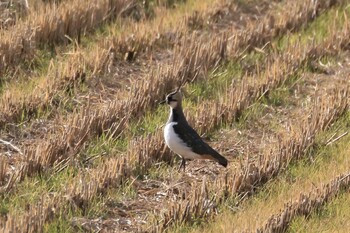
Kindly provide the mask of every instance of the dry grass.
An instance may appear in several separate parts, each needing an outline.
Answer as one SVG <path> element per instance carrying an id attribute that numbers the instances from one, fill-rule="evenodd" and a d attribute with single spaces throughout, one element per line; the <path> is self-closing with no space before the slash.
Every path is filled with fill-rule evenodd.
<path id="1" fill-rule="evenodd" d="M 309 137 L 321 128 L 329 124 L 329 119 L 336 119 L 337 115 L 344 111 L 344 103 L 340 102 L 344 99 L 341 95 L 335 98 L 333 102 L 339 102 L 340 106 L 331 105 L 336 108 L 331 112 L 324 104 L 320 104 L 321 109 L 316 109 L 315 112 L 325 112 L 327 118 L 319 118 L 318 114 L 314 115 L 315 117 L 311 117 L 311 122 L 306 122 L 304 127 L 305 131 L 293 137 L 289 140 L 281 141 L 280 149 L 274 154 L 268 156 L 269 162 L 272 158 L 276 160 L 275 154 L 287 154 L 280 163 L 260 164 L 261 167 L 252 165 L 249 166 L 250 169 L 257 169 L 258 173 L 247 172 L 242 164 L 241 173 L 236 173 L 234 180 L 228 180 L 226 191 L 231 193 L 242 192 L 249 190 L 250 185 L 258 181 L 263 181 L 276 174 L 280 167 L 270 167 L 269 165 L 281 166 L 285 163 L 289 161 L 290 156 L 294 156 L 310 145 Z M 63 194 L 57 196 L 61 197 L 69 197 L 69 200 L 73 200 L 77 205 L 82 206 L 97 193 L 102 192 L 105 188 L 120 184 L 124 178 L 119 174 L 128 174 L 130 170 L 127 160 L 130 157 L 126 157 L 119 160 L 111 160 L 104 164 L 102 168 L 96 169 L 96 173 L 91 173 L 90 179 L 83 174 L 77 180 L 83 179 L 87 182 L 79 185 L 72 183 L 67 190 L 69 194 Z M 193 215 L 182 215 L 190 212 L 182 213 L 188 204 L 188 209 L 194 208 L 197 217 L 201 216 L 207 208 L 199 208 L 203 202 L 198 197 L 202 196 L 199 191 L 193 194 L 196 199 L 189 199 L 189 202 L 180 202 L 180 207 L 176 205 L 169 213 L 165 215 L 169 221 L 165 219 L 163 227 L 167 227 L 171 222 L 176 223 L 179 217 L 173 218 L 175 216 L 185 216 L 184 219 L 191 220 Z M 149 142 L 141 148 L 145 155 L 152 156 L 146 149 L 149 148 L 157 153 L 160 151 L 156 145 L 162 145 L 160 139 L 154 144 Z M 54 203 L 64 203 L 64 200 L 54 198 L 49 201 L 47 207 L 51 208 Z M 217 182 L 221 186 L 216 190 L 222 190 L 222 185 L 225 179 Z M 322 103 L 329 103 L 330 99 L 322 100 Z M 303 145 L 296 148 L 295 145 Z M 178 214 L 172 214 L 176 210 Z M 292 50 L 297 53 L 299 50 Z M 304 136 L 300 139 L 300 135 Z M 273 70 L 277 70 L 275 67 Z M 142 157 L 137 157 L 141 159 Z"/>
<path id="2" fill-rule="evenodd" d="M 28 15 L 33 14 L 41 14 L 45 8 L 49 3 L 39 0 L 34 0 L 30 1 L 26 0 L 13 0 L 11 1 L 1 1 L 0 4 L 0 30 L 11 30 L 13 26 L 15 26 L 16 25 L 18 21 L 24 21 Z M 56 1 L 57 5 L 59 1 Z M 50 4 L 52 3 L 51 1 Z"/>
<path id="3" fill-rule="evenodd" d="M 69 38 L 78 38 L 78 42 L 81 35 L 99 25 L 103 22 L 119 15 L 129 7 L 132 1 L 88 1 L 90 2 L 76 0 L 72 2 L 63 2 L 57 7 L 54 5 L 45 6 L 43 10 L 39 11 L 39 14 L 29 14 L 24 22 L 18 22 L 10 31 L 1 31 L 0 51 L 2 63 L 1 62 L 0 70 L 5 70 L 13 64 L 19 63 L 22 59 L 29 61 L 35 57 L 35 49 L 37 49 L 37 44 L 49 43 L 47 44 L 56 43 L 69 42 Z"/>
<path id="4" fill-rule="evenodd" d="M 342 131 L 346 130 L 346 124 L 348 124 L 348 115 L 340 119 L 341 124 L 332 125 L 330 132 L 324 135 L 316 137 L 314 144 L 310 149 L 303 153 L 305 158 L 295 164 L 295 159 L 286 171 L 282 168 L 282 174 L 278 176 L 276 180 L 269 181 L 260 191 L 258 187 L 253 197 L 242 203 L 237 204 L 225 203 L 225 206 L 229 208 L 217 217 L 217 221 L 206 228 L 208 232 L 226 231 L 233 232 L 249 232 L 264 228 L 263 232 L 269 231 L 268 229 L 282 227 L 277 232 L 284 231 L 288 224 L 287 222 L 279 221 L 275 214 L 280 212 L 286 206 L 286 202 L 299 198 L 301 192 L 306 193 L 310 192 L 314 187 L 320 187 L 340 174 L 348 172 L 348 160 L 346 156 L 347 150 L 343 151 L 346 147 L 346 138 L 337 137 L 343 135 Z M 323 95 L 331 94 L 331 90 L 342 84 L 341 80 L 345 81 L 349 71 L 340 72 L 333 76 L 319 75 L 300 85 L 311 85 L 316 88 L 310 90 L 313 94 L 311 106 L 318 105 L 316 102 L 321 89 Z M 306 111 L 304 104 L 299 98 L 297 107 L 296 105 L 293 109 L 298 108 L 304 115 Z M 328 150 L 329 145 L 324 146 L 333 139 L 338 144 Z M 290 125 L 297 125 L 299 120 L 293 118 Z M 292 129 L 297 127 L 288 127 L 283 130 L 285 131 L 296 132 Z M 295 217 L 296 212 L 290 215 L 287 215 L 288 221 Z M 331 79 L 336 84 L 332 87 L 326 79 Z M 339 144 L 336 138 L 341 139 L 343 143 Z M 303 98 L 308 99 L 311 97 L 307 95 Z M 270 150 L 265 147 L 265 151 Z M 296 90 L 300 87 L 294 87 Z M 288 98 L 297 98 L 292 96 Z"/>
<path id="5" fill-rule="evenodd" d="M 187 10 L 180 9 L 170 12 L 170 16 L 174 17 L 174 23 L 178 22 L 173 32 L 169 32 L 171 26 L 168 22 L 169 12 L 165 11 L 152 21 L 146 21 L 139 23 L 127 24 L 115 32 L 111 31 L 112 35 L 104 39 L 100 39 L 92 46 L 83 47 L 79 46 L 74 48 L 66 53 L 59 56 L 55 62 L 50 64 L 47 73 L 43 74 L 33 74 L 35 77 L 25 78 L 23 86 L 16 83 L 10 84 L 3 92 L 1 100 L 1 106 L 4 110 L 0 119 L 0 125 L 11 122 L 16 123 L 21 119 L 21 115 L 33 116 L 38 115 L 41 109 L 52 108 L 56 108 L 63 105 L 71 99 L 73 95 L 80 93 L 80 88 L 82 84 L 89 87 L 91 95 L 91 100 L 100 100 L 101 90 L 96 90 L 98 93 L 94 93 L 96 86 L 107 82 L 108 86 L 102 86 L 101 89 L 105 92 L 111 92 L 110 89 L 126 85 L 130 85 L 130 79 L 139 79 L 139 75 L 145 75 L 142 73 L 149 73 L 156 72 L 156 70 L 150 71 L 148 67 L 157 65 L 161 62 L 169 62 L 170 59 L 167 50 L 163 49 L 160 52 L 159 49 L 164 43 L 173 44 L 175 39 L 179 39 L 176 35 L 179 33 L 185 33 L 184 18 L 187 12 L 205 8 L 206 2 Z M 140 64 L 147 64 L 139 66 L 142 71 L 134 73 L 136 71 L 123 58 L 132 51 L 135 54 L 133 60 L 140 56 L 143 58 L 134 62 Z M 83 97 L 76 96 L 78 103 L 87 103 L 86 93 L 82 93 Z M 140 32 L 149 32 L 142 34 L 137 34 L 131 37 L 129 36 L 133 31 Z M 104 100 L 111 97 L 115 98 L 113 93 L 109 94 L 104 95 Z M 33 88 L 28 89 L 28 79 L 31 80 Z M 87 76 L 82 83 L 80 80 L 82 76 Z M 61 100 L 57 99 L 57 96 L 66 96 Z M 154 53 L 157 55 L 145 55 L 150 53 Z M 120 32 L 121 34 L 114 35 L 112 34 Z M 169 33 L 175 37 L 167 36 Z M 160 38 L 157 38 L 157 33 L 159 33 Z"/>
<path id="6" fill-rule="evenodd" d="M 120 65 L 120 60 L 130 53 L 137 54 L 147 51 L 156 44 L 173 43 L 172 40 L 180 40 L 180 43 L 190 43 L 185 40 L 177 37 L 186 32 L 178 29 L 170 33 L 167 28 L 171 26 L 164 22 L 165 15 L 161 15 L 149 24 L 140 25 L 136 24 L 128 28 L 123 36 L 114 38 L 113 36 L 106 41 L 102 41 L 96 47 L 86 49 L 75 48 L 66 61 L 51 65 L 50 66 L 48 73 L 34 80 L 34 89 L 29 91 L 24 88 L 18 88 L 18 85 L 14 85 L 6 90 L 2 96 L 1 105 L 4 111 L 0 119 L 1 123 L 10 122 L 17 122 L 21 119 L 21 115 L 35 116 L 43 109 L 49 108 L 57 106 L 66 105 L 69 100 L 62 100 L 57 104 L 57 95 L 65 95 L 65 89 L 74 89 L 68 93 L 76 92 L 73 90 L 80 86 L 79 82 L 75 82 L 76 78 L 87 75 L 87 85 L 95 86 L 99 79 L 95 81 L 91 80 L 89 73 L 93 72 L 92 77 L 96 77 L 95 73 L 102 73 L 107 76 L 114 76 L 113 78 L 120 78 L 120 83 L 123 84 L 127 78 L 123 78 L 130 75 L 119 69 L 117 71 L 114 66 Z M 230 48 L 229 56 L 236 56 L 242 53 L 242 47 L 250 50 L 257 46 L 262 46 L 268 41 L 289 30 L 295 30 L 314 18 L 317 12 L 321 12 L 329 7 L 327 4 L 309 5 L 303 7 L 299 15 L 300 6 L 294 3 L 287 7 L 292 10 L 287 16 L 275 14 L 273 10 L 260 20 L 261 24 L 254 20 L 246 22 L 248 28 L 240 32 L 238 29 L 226 32 L 234 35 L 229 39 L 233 41 L 232 48 Z M 233 15 L 243 13 L 233 5 L 228 7 L 229 13 Z M 215 11 L 207 16 L 201 15 L 201 18 L 207 18 L 213 21 L 220 11 Z M 126 36 L 129 30 L 138 32 L 131 39 Z M 156 56 L 163 60 L 171 62 L 167 55 L 158 55 Z M 83 99 L 77 99 L 78 103 L 87 103 L 86 94 Z M 116 72 L 121 73 L 123 77 L 116 77 L 112 74 Z M 158 39 L 153 37 L 158 32 L 163 32 Z M 151 70 L 145 69 L 147 73 L 158 72 L 155 70 Z M 199 9 L 207 7 L 205 3 L 200 5 Z M 179 21 L 179 28 L 183 28 L 183 22 Z M 100 96 L 92 96 L 92 99 L 98 99 Z M 113 83 L 114 88 L 118 83 Z M 219 16 L 225 20 L 225 17 Z M 217 23 L 213 25 L 221 25 Z M 106 87 L 107 90 L 111 88 Z"/>
<path id="7" fill-rule="evenodd" d="M 73 124 L 68 128 L 71 132 L 66 132 L 61 140 L 56 140 L 57 135 L 56 131 L 53 140 L 56 144 L 48 143 L 49 140 L 34 148 L 29 148 L 28 154 L 32 154 L 29 158 L 36 164 L 40 164 L 42 162 L 34 162 L 38 160 L 43 161 L 42 165 L 47 164 L 51 164 L 60 156 L 56 153 L 67 155 L 71 153 L 74 155 L 88 138 L 100 134 L 118 119 L 124 119 L 120 124 L 114 125 L 123 130 L 123 125 L 126 121 L 137 113 L 142 113 L 146 108 L 155 104 L 155 100 L 164 95 L 170 88 L 186 79 L 197 79 L 205 77 L 205 73 L 222 60 L 225 52 L 226 44 L 226 35 L 221 38 L 214 39 L 209 42 L 194 43 L 198 38 L 194 36 L 190 37 L 190 50 L 179 48 L 176 56 L 172 64 L 168 67 L 156 71 L 136 84 L 125 100 L 121 101 L 119 98 L 101 109 L 91 111 L 89 107 L 80 113 L 73 115 L 67 123 L 57 123 L 57 125 L 65 125 Z M 43 151 L 47 151 L 47 157 L 45 160 L 42 156 Z M 37 171 L 38 167 L 28 166 L 33 168 L 28 171 Z M 73 147 L 77 148 L 72 150 L 72 144 L 79 143 Z M 118 130 L 116 129 L 115 135 L 118 135 Z M 183 77 L 179 81 L 177 77 Z M 125 93 L 119 93 L 121 97 Z M 183 43 L 188 40 L 185 38 Z M 34 153 L 39 155 L 35 157 Z M 73 138 L 76 142 L 72 142 Z M 74 124 L 80 124 L 79 126 Z"/>
<path id="8" fill-rule="evenodd" d="M 206 208 L 202 209 L 202 207 L 206 207 L 209 199 L 211 203 L 210 207 L 216 206 L 228 197 L 237 197 L 240 199 L 245 197 L 259 186 L 267 182 L 279 174 L 279 172 L 287 167 L 291 161 L 301 158 L 304 154 L 315 142 L 314 140 L 316 133 L 323 130 L 329 126 L 333 119 L 342 114 L 347 110 L 348 104 L 344 99 L 344 93 L 339 92 L 336 96 L 330 96 L 321 100 L 315 104 L 311 114 L 306 116 L 300 124 L 300 130 L 298 126 L 290 129 L 291 134 L 285 134 L 277 144 L 277 147 L 272 151 L 267 150 L 260 158 L 253 162 L 248 159 L 239 164 L 238 168 L 233 168 L 224 176 L 220 176 L 212 183 L 207 183 L 206 190 L 216 190 L 212 200 L 205 197 L 200 198 L 196 197 L 189 197 L 185 200 L 181 202 L 174 202 L 172 206 L 168 206 L 168 212 L 161 218 L 161 222 L 156 229 L 160 231 L 172 224 L 181 225 L 187 222 L 194 222 L 201 214 L 208 213 L 214 214 L 217 212 Z M 195 193 L 199 194 L 203 188 L 195 188 L 187 191 L 190 193 Z M 234 228 L 227 231 L 234 230 L 235 226 L 230 225 L 226 222 L 225 226 Z M 335 104 L 331 108 L 327 107 L 329 103 Z M 203 210 L 199 212 L 193 211 L 199 208 Z M 225 220 L 230 221 L 231 217 Z M 197 215 L 192 214 L 197 212 Z"/>
<path id="9" fill-rule="evenodd" d="M 40 231 L 46 223 L 61 217 L 68 212 L 87 214 L 97 196 L 105 197 L 112 188 L 123 189 L 132 187 L 138 192 L 126 202 L 127 210 L 148 221 L 144 224 L 138 223 L 128 230 L 137 230 L 161 231 L 174 225 L 197 222 L 217 214 L 219 204 L 228 198 L 240 197 L 255 191 L 257 186 L 265 183 L 275 177 L 293 161 L 301 158 L 304 152 L 315 145 L 315 135 L 326 129 L 348 109 L 348 91 L 346 86 L 325 93 L 313 102 L 315 107 L 301 120 L 299 126 L 290 128 L 292 134 L 283 134 L 277 145 L 266 151 L 261 155 L 254 155 L 254 159 L 233 162 L 226 174 L 213 165 L 203 171 L 190 168 L 192 176 L 183 175 L 179 177 L 157 169 L 153 179 L 148 178 L 154 164 L 173 161 L 169 150 L 165 148 L 161 133 L 157 132 L 133 139 L 126 133 L 138 117 L 142 119 L 145 112 L 155 109 L 157 100 L 174 87 L 186 82 L 205 82 L 208 75 L 228 58 L 237 61 L 254 49 L 261 53 L 269 53 L 270 57 L 263 61 L 264 65 L 255 67 L 255 71 L 244 76 L 238 85 L 234 83 L 226 88 L 217 99 L 203 100 L 195 117 L 189 117 L 190 122 L 201 132 L 211 132 L 225 124 L 230 124 L 240 118 L 244 111 L 277 87 L 283 85 L 304 67 L 326 55 L 333 56 L 349 46 L 349 31 L 347 19 L 336 28 L 330 28 L 324 41 L 289 41 L 280 52 L 275 43 L 266 46 L 267 41 L 284 34 L 288 30 L 296 30 L 313 18 L 317 12 L 328 9 L 333 2 L 322 2 L 316 5 L 299 2 L 291 4 L 291 14 L 281 15 L 272 19 L 272 13 L 279 10 L 270 9 L 266 15 L 262 15 L 261 21 L 247 20 L 246 28 L 232 37 L 227 36 L 238 31 L 216 23 L 217 28 L 204 28 L 202 34 L 194 33 L 176 38 L 177 43 L 173 45 L 173 56 L 164 63 L 156 63 L 161 68 L 150 68 L 151 72 L 135 82 L 131 82 L 131 89 L 113 94 L 114 101 L 94 101 L 90 96 L 82 107 L 71 114 L 57 117 L 43 123 L 48 131 L 28 140 L 23 140 L 25 157 L 17 155 L 10 159 L 16 163 L 15 172 L 8 176 L 9 163 L 0 166 L 0 180 L 5 183 L 2 192 L 16 192 L 13 185 L 29 176 L 46 175 L 54 171 L 53 178 L 65 170 L 74 167 L 77 155 L 97 137 L 102 136 L 111 141 L 126 137 L 130 142 L 125 153 L 103 159 L 90 168 L 78 167 L 73 178 L 65 181 L 63 186 L 54 192 L 44 191 L 38 203 L 31 203 L 21 212 L 9 212 L 1 222 L 1 226 L 7 230 L 33 232 Z M 80 65 L 86 61 L 82 58 L 73 63 L 66 83 L 73 85 L 90 74 L 79 72 L 73 64 Z M 110 68 L 119 68 L 112 55 L 112 62 L 102 62 L 92 69 L 95 76 L 107 73 Z M 203 28 L 202 14 L 194 14 L 188 23 L 193 30 L 195 24 Z M 91 230 L 99 221 L 90 221 Z M 147 52 L 142 50 L 146 45 L 142 44 L 136 51 Z M 137 39 L 146 38 L 141 31 Z M 153 208 L 156 216 L 146 212 Z M 53 88 L 48 92 L 57 93 L 58 88 Z M 202 179 L 201 171 L 207 178 Z M 22 221 L 14 221 L 19 216 Z M 112 64 L 109 68 L 104 64 Z M 123 206 L 119 211 L 125 211 Z M 52 97 L 48 97 L 48 104 Z"/>
<path id="10" fill-rule="evenodd" d="M 306 217 L 304 216 L 300 216 L 293 220 L 289 227 L 288 232 L 343 232 L 347 232 L 349 228 L 348 218 L 347 218 L 349 211 L 347 203 L 349 203 L 349 193 L 347 189 L 343 190 L 334 199 L 330 200 L 330 202 L 325 204 L 325 206 L 315 211 L 312 211 L 311 214 Z"/>
<path id="11" fill-rule="evenodd" d="M 305 194 L 299 194 L 299 199 L 286 203 L 284 209 L 277 214 L 269 218 L 265 226 L 264 226 L 256 231 L 260 232 L 265 232 L 270 231 L 277 232 L 281 232 L 285 231 L 288 227 L 292 219 L 299 215 L 309 216 L 312 211 L 316 210 L 332 199 L 344 189 L 348 189 L 350 184 L 350 173 L 340 175 L 332 180 L 328 183 L 316 188 L 309 193 Z"/>
<path id="12" fill-rule="evenodd" d="M 107 47 L 107 51 L 102 50 L 105 53 L 116 44 L 118 53 L 123 53 L 138 49 L 138 45 L 134 38 L 142 33 L 143 37 L 152 37 L 152 40 L 165 41 L 160 38 L 156 39 L 156 33 L 162 33 L 162 29 L 168 29 L 174 26 L 170 22 L 175 18 L 175 24 L 179 16 L 187 9 L 178 9 L 180 13 L 170 14 L 169 20 L 164 18 L 170 10 L 166 10 L 165 1 L 157 1 L 158 7 L 154 6 L 155 2 L 149 6 L 145 5 L 140 2 L 135 0 L 115 1 L 78 1 L 72 3 L 63 1 L 58 6 L 55 4 L 47 4 L 35 14 L 28 16 L 25 21 L 19 23 L 10 31 L 2 31 L 0 45 L 0 49 L 3 62 L 0 67 L 2 72 L 8 69 L 12 70 L 19 64 L 32 64 L 40 55 L 35 51 L 41 48 L 49 45 L 66 44 L 79 44 L 89 32 L 111 21 L 116 21 L 112 27 L 107 26 L 103 29 L 110 32 L 112 44 Z M 204 10 L 208 5 L 208 1 L 204 1 L 197 6 L 190 5 L 193 9 Z M 143 22 L 153 18 L 147 14 L 153 12 L 152 15 L 156 15 L 155 20 L 151 20 L 152 27 L 145 27 Z M 119 37 L 121 31 L 129 37 L 127 41 L 123 38 L 124 45 L 120 45 Z M 101 47 L 104 47 L 106 40 L 100 39 L 101 43 L 94 48 L 97 53 L 101 51 Z M 104 62 L 104 59 L 94 59 L 94 61 Z M 115 27 L 120 28 L 120 31 L 115 32 Z M 149 43 L 149 38 L 148 40 L 139 43 Z M 93 54 L 92 57 L 97 58 Z"/>
<path id="13" fill-rule="evenodd" d="M 150 106 L 154 105 L 155 101 L 161 96 L 165 95 L 166 91 L 175 85 L 181 83 L 186 79 L 203 78 L 210 67 L 215 67 L 218 62 L 223 59 L 227 42 L 224 34 L 223 38 L 214 39 L 214 41 L 198 43 L 196 36 L 191 38 L 191 42 L 186 50 L 180 51 L 174 61 L 171 67 L 164 71 L 162 70 L 148 78 L 143 82 L 136 83 L 132 92 L 136 95 L 132 95 L 124 101 L 116 101 L 106 108 L 105 112 L 98 110 L 98 113 L 93 111 L 89 113 L 87 112 L 80 113 L 71 119 L 71 123 L 70 131 L 66 132 L 66 136 L 60 140 L 54 139 L 48 144 L 49 140 L 28 152 L 30 160 L 35 164 L 40 164 L 44 167 L 51 164 L 59 158 L 59 154 L 74 155 L 88 138 L 102 133 L 105 129 L 110 128 L 111 123 L 119 119 L 123 119 L 112 132 L 116 135 L 120 133 L 128 119 L 136 116 Z M 27 172 L 37 171 L 39 167 L 33 166 L 28 166 L 32 168 Z M 258 97 L 262 93 L 257 93 Z M 46 159 L 42 155 L 47 155 Z M 182 77 L 179 81 L 178 77 Z"/>

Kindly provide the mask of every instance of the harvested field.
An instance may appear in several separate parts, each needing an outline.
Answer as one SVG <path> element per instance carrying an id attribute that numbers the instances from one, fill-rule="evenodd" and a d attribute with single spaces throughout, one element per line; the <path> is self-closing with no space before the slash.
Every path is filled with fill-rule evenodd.
<path id="1" fill-rule="evenodd" d="M 0 228 L 5 232 L 250 232 L 268 232 L 344 230 L 344 224 L 330 225 L 330 221 L 337 223 L 345 220 L 333 210 L 350 203 L 348 196 L 350 181 L 349 162 L 346 155 L 349 151 L 350 57 L 350 4 L 346 0 L 294 1 L 230 1 L 226 0 L 148 1 L 125 0 L 101 1 L 45 1 L 33 0 L 22 6 L 27 1 L 18 1 L 17 5 L 4 7 L 10 20 L 0 18 L 0 193 Z M 209 160 L 189 161 L 185 172 L 177 171 L 178 159 L 164 144 L 162 128 L 168 117 L 168 106 L 158 105 L 165 95 L 181 85 L 184 95 L 184 109 L 187 119 L 203 138 L 230 161 L 226 169 Z M 324 211 L 331 215 L 319 217 Z"/>

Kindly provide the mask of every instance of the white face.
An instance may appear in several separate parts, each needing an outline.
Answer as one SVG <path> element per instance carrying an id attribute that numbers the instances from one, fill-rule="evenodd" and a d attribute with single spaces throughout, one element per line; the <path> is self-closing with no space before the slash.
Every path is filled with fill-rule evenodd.
<path id="1" fill-rule="evenodd" d="M 169 104 L 171 108 L 176 108 L 177 104 L 178 104 L 177 101 L 170 101 Z"/>

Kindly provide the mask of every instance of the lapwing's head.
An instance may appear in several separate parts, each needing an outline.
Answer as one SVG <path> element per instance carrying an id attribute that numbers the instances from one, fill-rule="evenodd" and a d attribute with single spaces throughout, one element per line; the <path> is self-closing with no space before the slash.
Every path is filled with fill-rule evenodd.
<path id="1" fill-rule="evenodd" d="M 181 93 L 180 91 L 177 91 L 173 92 L 167 95 L 166 100 L 165 100 L 167 104 L 171 106 L 171 108 L 174 108 L 172 109 L 179 107 L 181 107 L 181 103 L 182 99 Z"/>

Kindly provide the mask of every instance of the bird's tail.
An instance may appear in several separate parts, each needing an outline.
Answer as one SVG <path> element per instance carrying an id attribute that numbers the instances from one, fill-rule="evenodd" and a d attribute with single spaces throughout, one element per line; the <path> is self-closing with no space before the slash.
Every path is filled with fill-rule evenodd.
<path id="1" fill-rule="evenodd" d="M 228 162 L 226 158 L 221 155 L 217 152 L 215 151 L 216 152 L 212 154 L 212 156 L 214 159 L 216 161 L 221 165 L 225 167 L 227 167 Z"/>
<path id="2" fill-rule="evenodd" d="M 218 163 L 223 166 L 226 167 L 227 167 L 228 162 L 226 158 L 220 155 L 221 156 L 217 158 Z"/>

